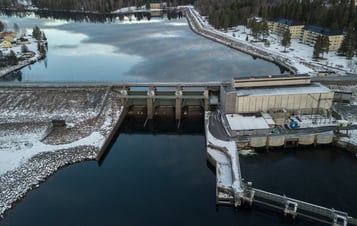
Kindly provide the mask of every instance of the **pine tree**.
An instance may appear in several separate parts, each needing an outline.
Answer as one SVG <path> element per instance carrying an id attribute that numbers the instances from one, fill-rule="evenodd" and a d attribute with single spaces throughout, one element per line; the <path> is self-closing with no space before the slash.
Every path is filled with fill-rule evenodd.
<path id="1" fill-rule="evenodd" d="M 21 48 L 21 52 L 24 53 L 28 52 L 29 50 L 27 46 L 26 45 L 22 45 Z"/>
<path id="2" fill-rule="evenodd" d="M 319 36 L 318 37 L 314 45 L 313 56 L 313 58 L 320 58 L 320 55 L 323 51 L 323 36 L 321 35 Z"/>
<path id="3" fill-rule="evenodd" d="M 9 65 L 17 65 L 18 63 L 18 58 L 17 58 L 15 53 L 12 49 L 7 57 L 7 61 Z"/>
<path id="4" fill-rule="evenodd" d="M 5 25 L 1 20 L 0 23 L 0 32 L 2 32 L 4 30 L 5 26 Z"/>
<path id="5" fill-rule="evenodd" d="M 20 29 L 17 23 L 14 23 L 13 28 L 14 26 L 14 30 L 17 34 L 20 30 Z"/>
<path id="6" fill-rule="evenodd" d="M 40 34 L 42 34 L 41 31 L 37 25 L 33 28 L 33 30 L 32 35 L 35 39 L 40 40 L 42 35 Z"/>
<path id="7" fill-rule="evenodd" d="M 347 32 L 342 43 L 340 48 L 337 50 L 338 54 L 346 56 L 347 59 L 352 59 L 355 47 L 354 38 L 353 30 L 351 26 L 347 29 Z"/>
<path id="8" fill-rule="evenodd" d="M 284 48 L 284 52 L 286 52 L 286 49 L 289 45 L 290 47 L 291 41 L 291 34 L 289 29 L 286 29 L 284 33 L 283 34 L 282 41 L 281 39 L 281 44 Z"/>
<path id="9" fill-rule="evenodd" d="M 322 36 L 321 41 L 322 50 L 321 48 L 322 58 L 323 56 L 324 53 L 328 53 L 329 52 L 329 48 L 330 44 L 329 37 L 327 36 Z"/>
<path id="10" fill-rule="evenodd" d="M 42 32 L 42 40 L 46 41 L 47 39 L 47 38 L 44 32 Z"/>
<path id="11" fill-rule="evenodd" d="M 266 39 L 269 35 L 269 29 L 268 25 L 266 21 L 263 21 L 261 24 L 261 31 L 264 39 Z"/>

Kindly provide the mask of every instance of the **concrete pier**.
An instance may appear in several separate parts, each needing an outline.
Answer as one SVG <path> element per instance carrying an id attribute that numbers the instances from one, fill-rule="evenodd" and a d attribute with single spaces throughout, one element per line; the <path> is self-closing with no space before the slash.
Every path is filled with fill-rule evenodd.
<path id="1" fill-rule="evenodd" d="M 96 160 L 100 163 L 107 152 L 112 143 L 114 138 L 117 134 L 120 127 L 126 116 L 128 112 L 128 108 L 126 107 L 125 107 L 122 112 L 120 116 L 118 121 L 115 124 L 113 128 L 110 132 L 107 138 L 101 148 L 96 157 Z"/>
<path id="2" fill-rule="evenodd" d="M 240 206 L 247 202 L 251 205 L 255 203 L 271 208 L 282 210 L 283 216 L 290 216 L 294 219 L 299 216 L 336 226 L 357 225 L 357 219 L 351 217 L 345 212 L 327 208 L 310 203 L 265 191 L 258 189 L 252 187 L 252 183 L 243 181 L 241 176 L 237 177 L 241 172 L 237 147 L 242 148 L 247 145 L 247 141 L 237 141 L 236 145 L 232 146 L 229 141 L 220 140 L 214 137 L 210 131 L 209 126 L 211 114 L 206 112 L 206 118 L 205 122 L 207 145 L 207 160 L 216 168 L 216 204 L 221 205 L 229 205 Z M 308 134 L 310 135 L 287 136 L 259 136 L 248 138 L 248 142 L 250 146 L 264 147 L 264 145 L 284 146 L 310 145 L 317 142 L 324 143 L 331 141 L 331 134 Z M 239 183 L 239 189 L 233 189 Z"/>
<path id="3" fill-rule="evenodd" d="M 182 107 L 182 96 L 183 94 L 182 89 L 181 87 L 177 87 L 177 89 L 175 93 L 176 97 L 175 112 L 175 119 L 179 121 L 180 119 L 181 121 Z"/>

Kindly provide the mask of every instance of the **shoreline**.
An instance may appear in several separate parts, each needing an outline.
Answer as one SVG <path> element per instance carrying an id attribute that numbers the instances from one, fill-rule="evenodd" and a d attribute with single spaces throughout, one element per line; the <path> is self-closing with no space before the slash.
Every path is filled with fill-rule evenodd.
<path id="1" fill-rule="evenodd" d="M 2 157 L 0 166 L 0 222 L 5 216 L 6 212 L 13 208 L 29 191 L 38 187 L 50 177 L 64 167 L 77 163 L 96 160 L 101 150 L 110 139 L 112 139 L 116 124 L 122 116 L 123 107 L 120 101 L 120 94 L 112 90 L 111 86 L 103 87 L 78 87 L 72 88 L 64 87 L 50 88 L 28 87 L 3 89 L 0 93 L 5 100 L 14 98 L 26 102 L 30 96 L 34 97 L 38 100 L 31 106 L 13 108 L 12 102 L 8 102 L 4 106 L 16 112 L 13 118 L 7 116 L 6 109 L 0 109 L 5 114 L 0 114 L 0 124 L 3 128 L 0 132 L 1 145 L 0 152 Z M 59 109 L 63 115 L 73 115 L 72 111 L 77 113 L 72 118 L 68 118 L 66 127 L 53 127 L 50 122 L 57 113 L 48 114 Z M 27 111 L 42 107 L 42 115 L 30 116 Z M 54 100 L 54 104 L 46 105 L 47 98 Z M 21 114 L 28 115 L 20 120 L 18 119 Z M 59 96 L 58 100 L 53 98 L 51 95 Z M 82 107 L 88 105 L 93 106 L 85 109 Z M 15 94 L 23 90 L 25 94 Z M 52 108 L 47 106 L 57 105 Z M 92 112 L 89 116 L 87 112 Z"/>
<path id="2" fill-rule="evenodd" d="M 0 199 L 0 223 L 4 216 L 5 213 L 15 207 L 17 202 L 21 201 L 21 199 L 25 197 L 28 192 L 40 186 L 40 184 L 46 182 L 46 180 L 60 170 L 73 164 L 82 162 L 95 160 L 97 152 L 95 147 L 89 146 L 84 146 L 82 147 L 77 147 L 70 149 L 65 149 L 54 152 L 46 152 L 33 156 L 31 159 L 14 170 L 8 171 L 4 174 L 0 176 L 0 189 L 3 194 Z"/>
<path id="3" fill-rule="evenodd" d="M 31 51 L 33 54 L 33 56 L 27 59 L 20 61 L 19 60 L 17 65 L 8 66 L 1 68 L 0 69 L 0 78 L 2 78 L 12 73 L 20 70 L 26 67 L 34 64 L 46 58 L 46 54 L 39 53 L 38 51 Z M 46 42 L 48 41 L 41 41 L 40 43 L 42 46 L 48 43 Z M 15 47 L 10 48 L 11 50 L 14 48 L 18 48 L 17 46 Z"/>
<path id="4" fill-rule="evenodd" d="M 92 161 L 97 158 L 100 147 L 93 145 L 84 145 L 66 149 L 61 149 L 52 152 L 50 151 L 37 154 L 25 163 L 21 165 L 13 171 L 9 171 L 4 174 L 0 174 L 0 191 L 9 192 L 10 196 L 1 196 L 0 201 L 0 221 L 6 211 L 14 207 L 19 200 L 26 196 L 27 192 L 37 187 L 42 183 L 46 181 L 49 177 L 63 168 L 70 165 L 86 161 Z M 15 179 L 18 184 L 15 184 L 13 180 L 14 176 L 15 175 L 19 177 Z M 3 190 L 2 185 L 7 184 L 7 190 Z M 108 140 L 107 133 L 103 140 Z M 110 101 L 105 101 L 104 99 L 103 103 L 108 102 L 107 104 L 111 104 Z M 17 199 L 14 201 L 12 196 L 17 196 Z M 9 200 L 3 202 L 2 198 Z M 22 189 L 21 191 L 15 189 L 13 188 Z M 31 65 L 29 64 L 21 68 Z M 10 172 L 10 176 L 6 173 Z M 35 60 L 32 64 L 37 62 Z M 35 167 L 32 170 L 31 167 Z M 2 212 L 3 207 L 4 211 Z"/>
<path id="5" fill-rule="evenodd" d="M 7 123 L 1 123 L 8 129 L 4 132 L 0 132 L 7 134 L 16 133 L 21 135 L 21 132 L 31 130 L 31 124 L 35 130 L 31 132 L 45 131 L 40 137 L 41 143 L 49 144 L 59 148 L 52 150 L 47 150 L 34 155 L 26 161 L 21 163 L 19 166 L 0 175 L 0 191 L 2 192 L 0 198 L 0 221 L 6 216 L 6 212 L 12 209 L 30 191 L 38 187 L 51 176 L 65 167 L 77 163 L 98 160 L 104 147 L 108 145 L 110 141 L 115 135 L 116 130 L 119 126 L 125 117 L 125 107 L 114 102 L 120 99 L 120 94 L 110 86 L 105 87 L 77 88 L 60 87 L 52 88 L 34 87 L 36 88 L 27 87 L 15 88 L 10 86 L 11 94 L 18 89 L 36 94 L 38 90 L 42 97 L 44 92 L 52 93 L 55 91 L 60 95 L 66 95 L 60 93 L 60 90 L 72 97 L 74 91 L 77 96 L 82 92 L 89 93 L 95 96 L 100 96 L 100 103 L 95 108 L 95 114 L 88 119 L 100 121 L 94 122 L 90 130 L 92 134 L 88 136 L 88 131 L 83 134 L 78 134 L 77 129 L 82 130 L 82 126 L 77 125 L 60 130 L 58 134 L 49 124 L 34 125 L 28 122 L 29 126 L 25 122 L 11 121 L 16 119 L 9 119 Z M 339 149 L 348 151 L 353 153 L 348 146 L 344 147 L 338 145 L 342 142 L 337 141 L 332 145 Z M 94 133 L 100 133 L 99 138 L 93 142 L 93 138 L 80 142 L 76 142 L 89 137 Z M 19 127 L 23 128 L 23 131 L 17 132 Z M 12 148 L 16 152 L 18 147 Z M 92 102 L 97 103 L 97 99 Z M 61 96 L 61 99 L 67 97 Z M 39 107 L 35 104 L 35 108 Z M 116 113 L 113 111 L 121 111 Z M 42 99 L 37 102 L 42 102 Z M 64 100 L 65 103 L 69 100 Z M 79 96 L 77 99 L 81 100 Z M 0 124 L 2 119 L 0 117 Z M 0 152 L 2 151 L 0 146 Z"/>
<path id="6" fill-rule="evenodd" d="M 28 60 L 27 62 L 23 63 L 25 61 L 21 61 L 21 65 L 20 63 L 17 65 L 6 67 L 2 70 L 0 72 L 0 78 L 2 78 L 12 73 L 20 70 L 28 66 L 32 65 L 38 61 L 38 60 L 45 59 L 43 58 L 39 59 L 35 60 L 37 61 L 33 60 Z"/>
<path id="7" fill-rule="evenodd" d="M 272 54 L 265 50 L 252 45 L 248 45 L 232 38 L 225 37 L 217 31 L 210 30 L 205 27 L 202 23 L 202 21 L 196 21 L 198 20 L 196 16 L 193 16 L 193 11 L 192 13 L 190 8 L 186 8 L 184 16 L 185 16 L 188 22 L 190 28 L 193 32 L 210 40 L 214 41 L 241 52 L 249 55 L 255 58 L 259 58 L 266 61 L 273 63 L 285 68 L 294 74 L 298 74 L 298 69 L 291 65 L 286 62 L 289 59 L 284 59 L 283 57 L 273 56 Z"/>
<path id="8" fill-rule="evenodd" d="M 332 56 L 325 61 L 315 61 L 305 56 L 306 52 L 300 52 L 298 57 L 294 54 L 291 55 L 288 50 L 286 55 L 281 51 L 277 51 L 278 48 L 265 48 L 262 43 L 249 42 L 242 39 L 239 35 L 243 34 L 248 36 L 247 32 L 239 33 L 233 30 L 229 30 L 228 32 L 223 32 L 214 28 L 192 7 L 186 7 L 184 13 L 189 25 L 190 29 L 195 33 L 208 39 L 224 45 L 249 55 L 255 58 L 259 58 L 268 61 L 288 70 L 293 74 L 307 74 L 313 77 L 323 77 L 327 75 L 338 76 L 347 76 L 353 74 L 348 68 L 340 68 L 332 65 L 331 61 L 346 61 L 345 58 L 337 59 Z M 304 47 L 311 48 L 303 44 L 304 48 L 304 51 L 308 51 Z M 291 44 L 292 46 L 296 44 Z M 237 29 L 239 30 L 237 25 Z"/>

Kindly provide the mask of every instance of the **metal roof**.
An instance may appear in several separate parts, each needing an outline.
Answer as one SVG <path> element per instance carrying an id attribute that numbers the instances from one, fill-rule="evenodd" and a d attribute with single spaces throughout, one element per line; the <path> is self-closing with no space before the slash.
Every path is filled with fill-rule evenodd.
<path id="1" fill-rule="evenodd" d="M 313 83 L 308 85 L 290 86 L 282 86 L 268 87 L 250 88 L 238 89 L 236 90 L 237 96 L 257 96 L 278 95 L 288 95 L 301 94 L 322 93 L 332 92 L 331 90 L 324 86 L 318 83 Z"/>
<path id="2" fill-rule="evenodd" d="M 304 30 L 306 30 L 321 34 L 322 35 L 334 36 L 335 35 L 343 35 L 343 32 L 339 30 L 334 30 L 327 28 L 317 26 L 313 25 L 305 25 L 304 28 Z"/>

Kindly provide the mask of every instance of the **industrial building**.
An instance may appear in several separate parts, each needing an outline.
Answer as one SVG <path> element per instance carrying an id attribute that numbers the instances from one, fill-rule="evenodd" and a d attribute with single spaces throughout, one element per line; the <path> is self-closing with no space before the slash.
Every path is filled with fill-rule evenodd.
<path id="1" fill-rule="evenodd" d="M 223 84 L 221 88 L 221 92 L 220 96 L 222 109 L 233 132 L 238 135 L 258 135 L 264 133 L 268 133 L 269 128 L 274 128 L 275 125 L 281 125 L 285 124 L 291 115 L 320 114 L 328 112 L 332 106 L 334 96 L 334 92 L 319 83 L 311 83 L 310 76 L 306 75 L 280 75 L 276 76 L 240 78 L 233 79 L 231 84 Z M 252 121 L 261 122 L 256 124 Z M 238 119 L 238 123 L 233 121 Z"/>

